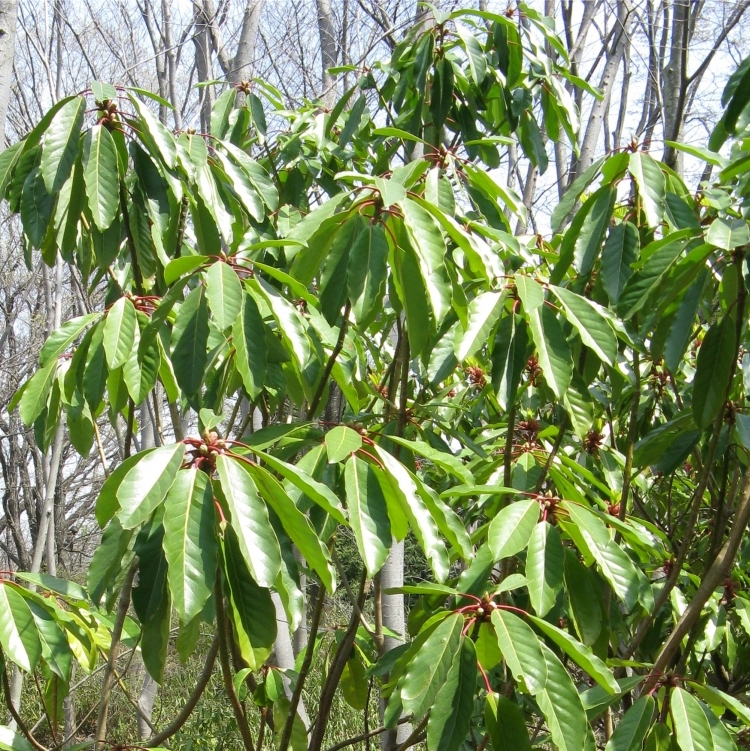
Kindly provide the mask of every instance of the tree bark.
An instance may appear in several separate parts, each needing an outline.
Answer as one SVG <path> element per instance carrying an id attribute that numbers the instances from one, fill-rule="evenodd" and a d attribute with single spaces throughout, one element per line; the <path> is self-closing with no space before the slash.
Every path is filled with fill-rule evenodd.
<path id="1" fill-rule="evenodd" d="M 10 95 L 13 72 L 13 63 L 15 44 L 15 35 L 18 6 L 18 0 L 0 0 L 0 127 L 5 134 L 5 124 Z M 5 147 L 5 138 L 0 145 L 0 151 Z"/>
<path id="2" fill-rule="evenodd" d="M 329 72 L 329 68 L 335 66 L 337 61 L 337 47 L 330 0 L 316 0 L 321 53 L 321 61 L 322 67 L 321 82 L 322 88 L 321 97 L 327 109 L 331 109 L 336 102 L 336 78 Z"/>

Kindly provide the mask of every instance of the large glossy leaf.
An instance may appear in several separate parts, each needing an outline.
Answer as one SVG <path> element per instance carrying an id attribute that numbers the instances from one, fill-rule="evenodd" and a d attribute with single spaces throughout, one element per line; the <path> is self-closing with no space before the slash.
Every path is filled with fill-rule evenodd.
<path id="1" fill-rule="evenodd" d="M 551 287 L 552 291 L 562 304 L 566 318 L 575 328 L 584 344 L 593 349 L 599 358 L 610 365 L 614 364 L 617 354 L 617 339 L 613 329 L 596 304 L 564 288 L 556 287 Z"/>
<path id="2" fill-rule="evenodd" d="M 133 536 L 133 530 L 124 530 L 116 516 L 110 522 L 104 531 L 101 541 L 92 558 L 87 574 L 87 587 L 92 601 L 98 605 L 102 597 L 120 570 Z"/>
<path id="3" fill-rule="evenodd" d="M 531 743 L 522 712 L 518 704 L 499 694 L 487 694 L 485 710 L 485 723 L 491 742 L 493 751 L 531 751 Z"/>
<path id="4" fill-rule="evenodd" d="M 604 751 L 640 751 L 644 739 L 651 725 L 655 704 L 653 697 L 649 696 L 643 696 L 630 707 L 621 718 L 613 734 L 607 743 Z"/>
<path id="5" fill-rule="evenodd" d="M 250 157 L 241 149 L 228 142 L 224 141 L 222 146 L 239 165 L 257 192 L 261 196 L 269 211 L 273 212 L 277 210 L 279 202 L 278 192 L 274 183 L 261 165 Z"/>
<path id="6" fill-rule="evenodd" d="M 547 668 L 547 678 L 543 688 L 535 697 L 544 717 L 553 741 L 560 751 L 580 751 L 586 747 L 586 741 L 589 731 L 586 714 L 575 686 L 570 676 L 560 661 L 543 643 L 541 647 Z"/>
<path id="7" fill-rule="evenodd" d="M 588 646 L 595 644 L 601 632 L 603 616 L 595 583 L 588 569 L 579 561 L 576 553 L 572 550 L 567 550 L 565 554 L 564 573 L 565 586 L 568 597 L 568 605 L 570 614 L 581 641 Z"/>
<path id="8" fill-rule="evenodd" d="M 363 231 L 358 234 L 350 250 L 347 275 L 348 293 L 352 306 L 352 312 L 354 319 L 359 326 L 366 326 L 378 311 L 385 289 L 387 269 L 388 244 L 385 229 L 382 224 L 368 224 Z"/>
<path id="9" fill-rule="evenodd" d="M 458 751 L 467 736 L 474 709 L 474 695 L 477 679 L 477 663 L 474 644 L 470 638 L 462 637 L 458 651 L 442 687 L 436 695 L 427 726 L 426 744 L 429 751 Z"/>
<path id="10" fill-rule="evenodd" d="M 376 446 L 375 451 L 383 466 L 386 478 L 393 496 L 398 502 L 402 511 L 427 558 L 438 581 L 443 582 L 448 574 L 449 563 L 448 554 L 437 524 L 420 494 L 415 479 L 407 469 L 389 453 Z"/>
<path id="11" fill-rule="evenodd" d="M 242 206 L 255 221 L 262 222 L 265 217 L 265 207 L 262 199 L 249 179 L 247 175 L 239 166 L 220 151 L 214 151 L 215 155 L 219 159 L 222 168 L 229 179 L 230 184 Z"/>
<path id="12" fill-rule="evenodd" d="M 148 107 L 143 104 L 138 98 L 131 93 L 127 93 L 129 98 L 142 122 L 139 125 L 139 137 L 153 157 L 160 157 L 171 170 L 175 165 L 177 153 L 174 136 L 151 111 Z"/>
<path id="13" fill-rule="evenodd" d="M 407 667 L 401 679 L 400 686 L 401 701 L 406 712 L 412 713 L 417 717 L 423 716 L 432 706 L 454 662 L 461 643 L 461 634 L 463 619 L 460 615 L 454 614 L 445 619 L 429 635 Z"/>
<path id="14" fill-rule="evenodd" d="M 418 260 L 420 273 L 426 288 L 429 302 L 436 321 L 441 321 L 451 307 L 451 289 L 444 263 L 446 249 L 445 242 L 438 225 L 430 213 L 417 203 L 407 198 L 399 204 L 403 212 L 406 230 Z"/>
<path id="15" fill-rule="evenodd" d="M 318 481 L 298 466 L 281 460 L 270 454 L 257 450 L 257 455 L 269 466 L 328 513 L 340 523 L 346 524 L 346 514 L 337 496 L 324 484 Z"/>
<path id="16" fill-rule="evenodd" d="M 639 241 L 637 229 L 631 222 L 622 222 L 611 229 L 607 238 L 602 252 L 601 273 L 602 284 L 612 304 L 617 304 L 625 284 L 632 274 L 631 264 L 636 260 Z"/>
<path id="17" fill-rule="evenodd" d="M 438 449 L 423 441 L 403 439 L 389 434 L 388 439 L 406 448 L 413 453 L 426 458 L 430 462 L 468 485 L 474 485 L 474 478 L 472 474 L 460 458 L 443 450 Z"/>
<path id="18" fill-rule="evenodd" d="M 715 748 L 710 726 L 698 700 L 681 687 L 674 687 L 670 693 L 670 710 L 673 721 L 673 731 L 679 747 L 682 751 L 711 751 Z"/>
<path id="19" fill-rule="evenodd" d="M 262 587 L 269 587 L 273 585 L 280 570 L 281 562 L 279 545 L 269 519 L 267 510 L 250 475 L 239 465 L 239 461 L 226 456 L 219 456 L 216 461 L 216 465 L 221 493 L 226 502 L 230 516 L 230 522 L 237 536 L 239 548 L 254 580 Z"/>
<path id="20" fill-rule="evenodd" d="M 223 331 L 233 324 L 239 314 L 242 303 L 242 289 L 240 281 L 235 271 L 226 263 L 218 261 L 211 265 L 206 275 L 206 295 L 209 307 L 219 329 Z"/>
<path id="21" fill-rule="evenodd" d="M 193 395 L 200 389 L 204 379 L 203 375 L 207 360 L 207 346 L 209 333 L 208 310 L 204 287 L 200 285 L 193 289 L 179 308 L 172 334 L 172 361 L 177 381 L 186 394 Z"/>
<path id="22" fill-rule="evenodd" d="M 103 344 L 109 369 L 114 370 L 122 365 L 130 358 L 134 351 L 136 333 L 138 329 L 138 324 L 136 310 L 130 299 L 126 297 L 120 297 L 110 308 L 104 321 Z"/>
<path id="23" fill-rule="evenodd" d="M 175 608 L 182 621 L 187 623 L 200 613 L 211 594 L 215 583 L 218 545 L 216 541 L 215 518 L 211 485 L 207 475 L 198 469 L 190 468 L 179 472 L 165 499 L 164 506 L 164 550 L 168 564 L 168 580 Z"/>
<path id="24" fill-rule="evenodd" d="M 611 185 L 605 185 L 597 191 L 584 205 L 582 210 L 586 210 L 586 215 L 579 232 L 575 238 L 573 253 L 573 261 L 576 271 L 583 277 L 589 277 L 601 250 L 605 234 L 610 224 L 617 192 Z M 561 247 L 561 256 L 566 252 Z"/>
<path id="25" fill-rule="evenodd" d="M 273 648 L 277 633 L 276 612 L 269 590 L 258 586 L 250 574 L 233 530 L 228 528 L 224 543 L 225 570 L 229 587 L 231 612 L 241 653 L 251 669 L 255 670 L 260 669 Z"/>
<path id="26" fill-rule="evenodd" d="M 490 341 L 490 333 L 502 311 L 502 307 L 505 296 L 502 292 L 486 291 L 476 296 L 469 305 L 467 323 L 455 341 L 454 349 L 457 360 L 461 362 L 475 354 L 481 347 Z"/>
<path id="27" fill-rule="evenodd" d="M 287 494 L 283 487 L 268 471 L 260 467 L 241 464 L 242 469 L 250 474 L 264 499 L 279 518 L 281 524 L 308 564 L 316 573 L 329 591 L 335 591 L 334 569 L 326 545 L 322 542 L 307 516 L 302 513 Z"/>
<path id="28" fill-rule="evenodd" d="M 58 363 L 56 359 L 52 359 L 46 365 L 36 372 L 24 386 L 19 403 L 19 411 L 24 424 L 30 427 L 45 408 L 48 396 L 56 377 Z"/>
<path id="29" fill-rule="evenodd" d="M 164 499 L 174 481 L 182 463 L 185 451 L 185 444 L 178 443 L 158 448 L 144 455 L 128 472 L 122 480 L 115 494 L 120 505 L 118 517 L 123 529 L 132 529 L 144 522 Z"/>
<path id="30" fill-rule="evenodd" d="M 528 581 L 527 587 L 531 604 L 537 614 L 543 617 L 554 607 L 557 597 L 563 583 L 564 557 L 564 551 L 559 533 L 556 528 L 542 520 L 536 525 L 529 541 L 527 550 L 525 574 Z"/>
<path id="31" fill-rule="evenodd" d="M 353 455 L 347 462 L 344 475 L 350 523 L 354 532 L 359 551 L 368 573 L 372 577 L 378 572 L 386 560 L 391 544 L 391 529 L 385 500 L 377 478 L 369 464 Z"/>
<path id="32" fill-rule="evenodd" d="M 232 340 L 235 347 L 236 357 L 235 363 L 246 390 L 251 399 L 256 398 L 261 390 L 267 373 L 267 344 L 264 326 L 257 304 L 251 295 L 243 295 L 242 309 L 232 328 Z"/>
<path id="33" fill-rule="evenodd" d="M 516 554 L 527 546 L 539 519 L 540 510 L 538 502 L 532 499 L 524 499 L 509 504 L 499 511 L 490 524 L 488 531 L 488 542 L 494 558 L 497 561 Z"/>
<path id="34" fill-rule="evenodd" d="M 587 647 L 576 640 L 565 631 L 542 619 L 530 615 L 529 620 L 533 623 L 579 666 L 584 670 L 611 694 L 619 692 L 620 688 L 611 671 L 604 662 Z"/>
<path id="35" fill-rule="evenodd" d="M 729 378 L 736 355 L 736 324 L 731 316 L 726 315 L 721 321 L 712 325 L 707 332 L 699 349 L 695 376 L 693 380 L 693 391 L 692 410 L 697 427 L 702 429 L 710 425 L 723 405 L 729 389 Z"/>
<path id="36" fill-rule="evenodd" d="M 557 398 L 562 398 L 569 387 L 573 372 L 572 355 L 560 323 L 555 314 L 547 305 L 542 305 L 533 309 L 529 314 L 529 324 L 539 363 L 547 383 Z"/>
<path id="37" fill-rule="evenodd" d="M 327 453 L 329 463 L 337 463 L 343 461 L 362 447 L 362 437 L 358 432 L 346 426 L 341 425 L 333 428 L 327 432 L 324 441 Z"/>
<path id="38" fill-rule="evenodd" d="M 66 103 L 57 111 L 44 135 L 41 160 L 41 172 L 48 191 L 53 194 L 61 189 L 68 178 L 79 151 L 79 141 L 85 107 L 85 99 L 79 96 L 72 99 Z"/>
<path id="39" fill-rule="evenodd" d="M 115 143 L 109 131 L 102 125 L 95 125 L 87 132 L 83 146 L 83 173 L 85 189 L 89 210 L 98 229 L 103 232 L 111 225 L 118 210 L 120 200 L 119 195 L 119 176 Z"/>
<path id="40" fill-rule="evenodd" d="M 546 687 L 548 675 L 547 661 L 542 650 L 543 646 L 531 628 L 517 616 L 505 610 L 497 609 L 492 612 L 492 623 L 495 629 L 499 647 L 513 677 L 532 695 L 537 695 Z"/>
<path id="41" fill-rule="evenodd" d="M 665 206 L 666 179 L 659 164 L 654 159 L 644 152 L 636 152 L 630 155 L 629 166 L 629 171 L 636 184 L 644 215 L 649 228 L 658 226 L 664 216 Z"/>
<path id="42" fill-rule="evenodd" d="M 5 583 L 0 583 L 0 644 L 6 656 L 23 670 L 29 672 L 33 671 L 41 656 L 41 645 L 35 624 L 29 608 L 23 598 L 12 585 Z"/>

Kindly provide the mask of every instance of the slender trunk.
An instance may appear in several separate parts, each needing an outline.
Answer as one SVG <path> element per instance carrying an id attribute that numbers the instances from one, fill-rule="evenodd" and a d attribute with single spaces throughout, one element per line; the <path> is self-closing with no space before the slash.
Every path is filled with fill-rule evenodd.
<path id="1" fill-rule="evenodd" d="M 228 80 L 232 83 L 236 84 L 250 79 L 252 74 L 252 65 L 256 56 L 255 51 L 261 15 L 265 0 L 247 0 L 245 11 L 236 53 L 232 63 L 231 69 L 228 73 Z"/>
<path id="2" fill-rule="evenodd" d="M 212 80 L 210 23 L 207 11 L 202 3 L 194 2 L 194 22 L 196 30 L 194 37 L 196 68 L 199 83 Z M 210 116 L 213 103 L 213 89 L 210 85 L 200 88 L 201 116 L 201 130 L 206 133 L 210 131 Z"/>
<path id="3" fill-rule="evenodd" d="M 13 72 L 13 62 L 15 43 L 15 35 L 18 5 L 18 0 L 0 0 L 0 128 L 4 134 L 6 117 L 10 95 Z M 4 149 L 5 141 L 4 137 L 0 146 L 0 150 Z"/>
<path id="4" fill-rule="evenodd" d="M 149 739 L 152 733 L 151 729 L 153 710 L 158 693 L 158 683 L 144 670 L 143 682 L 138 702 L 141 712 L 137 714 L 137 736 L 139 741 Z M 141 435 L 141 446 L 143 450 L 155 447 L 159 443 L 148 402 L 143 402 L 139 408 Z"/>
<path id="5" fill-rule="evenodd" d="M 322 89 L 321 98 L 328 109 L 332 108 L 336 99 L 336 78 L 328 71 L 337 63 L 337 47 L 334 28 L 332 10 L 330 0 L 317 0 L 317 10 L 321 52 L 322 75 L 321 79 Z"/>
<path id="6" fill-rule="evenodd" d="M 280 597 L 276 592 L 272 592 L 272 597 L 276 611 L 277 629 L 277 636 L 274 646 L 276 665 L 283 670 L 294 670 L 296 653 L 290 635 L 288 619 Z M 303 701 L 301 697 L 296 711 L 307 730 L 310 726 L 310 720 Z M 293 693 L 290 680 L 284 675 L 282 680 L 286 697 L 291 699 Z"/>

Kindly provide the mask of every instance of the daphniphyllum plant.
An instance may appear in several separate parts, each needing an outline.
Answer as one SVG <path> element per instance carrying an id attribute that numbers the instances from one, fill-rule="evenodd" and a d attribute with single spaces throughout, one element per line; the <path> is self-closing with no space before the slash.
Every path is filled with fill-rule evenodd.
<path id="1" fill-rule="evenodd" d="M 577 150 L 579 118 L 570 90 L 581 85 L 549 20 L 523 5 L 502 15 L 468 9 L 441 15 L 396 46 L 391 59 L 363 72 L 330 112 L 313 103 L 288 111 L 279 92 L 259 80 L 224 89 L 213 108 L 210 133 L 170 132 L 152 113 L 147 92 L 94 82 L 88 92 L 59 101 L 26 138 L 0 154 L 0 192 L 21 222 L 28 262 L 64 259 L 91 309 L 53 332 L 15 402 L 44 452 L 62 423 L 80 454 L 101 446 L 100 430 L 119 430 L 123 457 L 104 482 L 95 510 L 103 534 L 84 587 L 43 574 L 5 573 L 0 584 L 0 639 L 4 688 L 10 704 L 12 668 L 41 682 L 54 749 L 71 739 L 58 723 L 74 660 L 85 673 L 107 658 L 94 744 L 138 748 L 134 739 L 109 736 L 109 696 L 119 687 L 119 648 L 139 649 L 149 675 L 161 683 L 170 644 L 184 661 L 194 652 L 202 628 L 216 634 L 199 681 L 183 710 L 142 745 L 159 746 L 180 730 L 199 701 L 217 660 L 245 749 L 319 750 L 330 745 L 329 724 L 336 691 L 363 714 L 363 725 L 334 748 L 371 741 L 401 751 L 423 741 L 429 751 L 556 749 L 724 751 L 746 745 L 750 730 L 750 606 L 746 530 L 750 511 L 747 315 L 750 72 L 745 62 L 726 87 L 725 113 L 708 149 L 672 144 L 709 164 L 717 175 L 696 193 L 638 143 L 602 157 L 579 176 L 551 214 L 551 235 L 513 235 L 527 208 L 496 170 L 513 152 L 544 173 L 548 140 L 564 139 Z M 422 549 L 433 580 L 389 589 L 383 575 L 407 535 Z M 267 664 L 281 628 L 294 630 L 308 613 L 309 639 L 292 671 Z M 47 751 L 18 707 L 10 707 L 18 729 L 0 728 L 0 749 Z M 387 597 L 411 597 L 407 633 L 394 633 L 383 613 Z M 355 541 L 362 577 L 348 581 L 335 547 L 346 530 Z M 158 446 L 134 453 L 140 406 L 156 416 Z M 323 629 L 324 603 L 338 590 L 350 610 L 348 623 Z M 320 692 L 309 690 L 316 658 L 327 654 Z M 374 697 L 382 699 L 380 719 L 369 721 Z M 308 604 L 301 576 L 314 582 Z"/>

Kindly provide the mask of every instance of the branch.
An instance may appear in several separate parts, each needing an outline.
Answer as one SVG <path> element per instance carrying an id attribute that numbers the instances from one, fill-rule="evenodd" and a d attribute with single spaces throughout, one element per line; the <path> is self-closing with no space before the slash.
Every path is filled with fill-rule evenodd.
<path id="1" fill-rule="evenodd" d="M 322 396 L 338 355 L 342 351 L 349 322 L 348 318 L 351 311 L 351 301 L 348 299 L 344 311 L 342 324 L 340 328 L 338 339 L 329 359 L 313 399 L 310 406 L 310 417 L 313 417 L 320 403 Z"/>
<path id="2" fill-rule="evenodd" d="M 336 751 L 366 740 L 382 733 L 387 732 L 390 728 L 382 726 L 348 739 L 328 748 L 326 751 Z M 399 725 L 411 721 L 411 715 L 400 718 L 395 725 Z"/>
<path id="3" fill-rule="evenodd" d="M 172 722 L 163 730 L 144 743 L 145 747 L 161 746 L 163 742 L 179 731 L 192 713 L 206 688 L 211 677 L 217 655 L 219 651 L 219 637 L 217 633 L 212 642 L 203 669 L 198 679 L 196 686 L 180 712 Z"/>
<path id="4" fill-rule="evenodd" d="M 11 697 L 11 689 L 8 678 L 7 671 L 3 662 L 2 671 L 2 677 L 3 689 L 5 696 L 7 706 L 12 717 L 23 734 L 37 751 L 48 751 L 48 749 L 36 740 L 27 727 L 20 716 L 13 703 Z"/>

